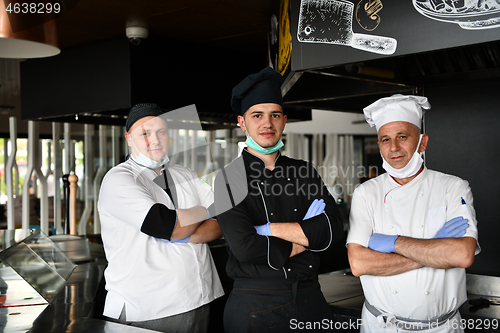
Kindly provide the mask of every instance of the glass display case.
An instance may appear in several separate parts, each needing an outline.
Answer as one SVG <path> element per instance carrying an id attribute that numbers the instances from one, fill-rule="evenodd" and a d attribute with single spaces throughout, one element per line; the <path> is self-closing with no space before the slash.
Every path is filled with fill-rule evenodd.
<path id="1" fill-rule="evenodd" d="M 64 253 L 44 234 L 39 230 L 31 230 L 26 237 L 19 241 L 9 237 L 15 234 L 1 236 L 3 250 L 0 254 L 0 307 L 8 307 L 43 304 L 48 304 L 63 287 L 77 265 Z M 20 234 L 16 234 L 16 239 Z"/>

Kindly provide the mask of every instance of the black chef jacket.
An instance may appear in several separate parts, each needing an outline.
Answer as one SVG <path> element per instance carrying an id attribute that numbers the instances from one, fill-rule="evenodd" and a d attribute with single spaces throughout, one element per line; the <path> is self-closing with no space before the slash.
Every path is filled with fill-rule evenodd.
<path id="1" fill-rule="evenodd" d="M 233 279 L 242 278 L 268 278 L 309 279 L 315 276 L 319 265 L 319 256 L 317 252 L 325 250 L 333 243 L 342 238 L 343 226 L 340 213 L 335 201 L 324 185 L 319 175 L 309 162 L 293 159 L 278 154 L 273 172 L 265 168 L 265 164 L 261 159 L 244 149 L 241 155 L 218 173 L 215 183 L 215 206 L 219 223 L 228 246 L 229 256 L 226 268 L 228 276 Z M 308 250 L 290 258 L 292 243 L 273 236 L 262 236 L 257 234 L 254 226 L 266 224 L 268 222 L 299 222 L 309 242 Z M 323 199 L 326 204 L 325 213 L 303 221 L 304 216 L 314 199 Z"/>

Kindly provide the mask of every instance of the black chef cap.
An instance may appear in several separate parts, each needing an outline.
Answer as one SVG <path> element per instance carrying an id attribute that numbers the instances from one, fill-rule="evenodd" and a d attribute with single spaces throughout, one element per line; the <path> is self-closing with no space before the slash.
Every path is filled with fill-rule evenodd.
<path id="1" fill-rule="evenodd" d="M 270 67 L 266 67 L 266 68 L 257 73 L 252 74 L 248 76 L 236 86 L 232 90 L 231 106 L 234 111 L 242 115 L 253 105 L 264 103 L 272 103 L 279 104 L 283 109 L 283 101 L 281 91 L 281 85 L 283 82 L 283 78 L 280 74 Z"/>
<path id="2" fill-rule="evenodd" d="M 134 123 L 139 120 L 145 117 L 152 116 L 159 116 L 164 113 L 159 106 L 153 103 L 141 103 L 133 106 L 128 115 L 126 122 L 126 131 L 128 132 Z"/>

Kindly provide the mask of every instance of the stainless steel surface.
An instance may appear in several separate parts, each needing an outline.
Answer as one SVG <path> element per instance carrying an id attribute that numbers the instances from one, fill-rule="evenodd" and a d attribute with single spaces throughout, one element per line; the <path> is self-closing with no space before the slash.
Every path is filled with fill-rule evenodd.
<path id="1" fill-rule="evenodd" d="M 361 318 L 361 311 L 364 301 L 364 295 L 359 278 L 355 277 L 351 273 L 349 269 L 319 275 L 319 280 L 323 294 L 332 311 L 337 315 L 341 315 L 350 317 Z"/>
<path id="2" fill-rule="evenodd" d="M 469 302 L 469 301 L 481 298 L 484 298 L 492 300 L 498 300 L 498 298 L 487 296 L 482 295 L 468 294 L 468 298 L 466 302 L 459 308 L 460 313 L 464 319 L 487 319 L 485 318 L 493 319 L 497 319 L 500 328 L 500 305 L 490 305 L 485 308 L 481 308 L 475 311 L 473 306 Z"/>
<path id="3" fill-rule="evenodd" d="M 467 274 L 467 292 L 471 294 L 492 296 L 496 297 L 500 297 L 500 277 L 486 276 L 483 275 Z"/>
<path id="4" fill-rule="evenodd" d="M 92 244 L 90 248 L 95 259 L 91 262 L 77 265 L 57 293 L 49 294 L 40 290 L 47 298 L 51 305 L 31 287 L 26 280 L 26 276 L 22 277 L 9 267 L 3 267 L 1 278 L 6 282 L 2 291 L 0 310 L 0 331 L 5 332 L 53 332 L 76 332 L 75 325 L 89 315 L 90 310 L 94 304 L 94 298 L 107 263 L 104 257 L 102 245 Z M 4 232 L 3 245 L 11 245 L 7 252 L 34 236 L 33 234 L 16 245 L 17 238 L 11 241 L 11 236 Z M 40 249 L 35 246 L 47 245 L 42 242 L 35 242 L 33 251 L 39 253 Z M 40 280 L 33 280 L 34 286 L 40 288 Z M 39 254 L 44 257 L 45 252 Z"/>
<path id="5" fill-rule="evenodd" d="M 72 261 L 78 262 L 83 261 L 91 259 L 89 246 L 89 242 L 88 238 L 79 236 L 69 235 L 54 235 L 49 237 Z"/>
<path id="6" fill-rule="evenodd" d="M 77 266 L 63 288 L 50 304 L 0 308 L 0 331 L 7 332 L 28 332 L 32 333 L 61 332 L 97 332 L 126 332 L 151 332 L 151 331 L 110 322 L 92 317 L 96 295 L 107 263 L 104 257 L 102 246 L 91 242 L 90 247 L 92 257 L 96 259 Z M 363 292 L 359 278 L 353 276 L 348 269 L 319 275 L 319 279 L 324 296 L 334 313 L 342 318 L 360 318 L 364 297 Z M 467 275 L 468 301 L 461 306 L 460 311 L 464 319 L 469 320 L 500 319 L 500 306 L 494 305 L 473 312 L 468 300 L 480 298 L 496 299 L 492 294 L 496 293 L 497 283 L 499 278 L 482 276 Z M 481 294 L 470 293 L 474 288 L 483 288 Z"/>
<path id="7" fill-rule="evenodd" d="M 303 72 L 293 72 L 293 74 L 289 75 L 286 77 L 284 82 L 282 85 L 281 91 L 283 96 L 286 95 L 286 94 L 291 88 L 300 78 Z"/>
<path id="8" fill-rule="evenodd" d="M 103 301 L 103 296 L 100 284 L 107 263 L 104 257 L 103 246 L 90 242 L 90 247 L 91 255 L 95 260 L 83 263 L 78 265 L 68 280 L 66 285 L 53 302 L 43 310 L 35 320 L 26 313 L 25 318 L 32 321 L 32 326 L 29 332 L 34 333 L 59 332 L 70 332 L 74 333 L 85 332 L 99 333 L 103 332 L 120 333 L 131 333 L 135 332 L 139 333 L 154 332 L 149 330 L 128 326 L 104 320 L 102 320 L 102 308 L 100 308 L 98 303 Z M 19 329 L 8 330 L 10 332 L 27 332 L 26 325 Z M 0 326 L 5 323 L 12 318 L 6 318 L 0 317 Z M 222 332 L 222 327 L 213 329 L 209 332 Z M 215 312 L 213 307 L 211 308 L 212 318 Z M 222 311 L 219 316 L 222 317 Z"/>
<path id="9" fill-rule="evenodd" d="M 363 291 L 359 279 L 351 274 L 349 269 L 335 272 L 319 275 L 319 280 L 323 294 L 329 304 L 335 303 L 347 299 L 359 296 L 363 296 Z"/>
<path id="10" fill-rule="evenodd" d="M 349 269 L 320 275 L 319 279 L 323 293 L 327 302 L 335 314 L 357 318 L 361 318 L 361 311 L 364 301 L 364 295 L 359 278 L 352 276 Z M 476 320 L 476 326 L 482 324 L 483 331 L 487 331 L 484 325 L 489 321 L 490 325 L 493 320 L 497 320 L 500 324 L 500 305 L 491 305 L 483 308 L 473 307 L 468 301 L 484 298 L 494 302 L 500 300 L 500 278 L 496 277 L 467 274 L 467 288 L 468 294 L 467 300 L 459 309 L 464 320 Z M 489 330 L 496 332 L 500 330 L 493 330 Z"/>
<path id="11" fill-rule="evenodd" d="M 129 326 L 124 325 L 106 321 L 88 318 L 83 318 L 78 320 L 77 320 L 71 328 L 71 330 L 66 330 L 66 332 L 78 333 L 83 332 L 90 332 L 97 333 L 101 332 L 112 333 L 137 333 L 158 332 L 156 331 Z"/>
<path id="12" fill-rule="evenodd" d="M 500 324 L 500 298 L 500 277 L 488 276 L 471 274 L 467 274 L 467 285 L 468 299 L 459 309 L 463 318 L 480 320 L 477 323 L 483 323 L 485 319 L 497 319 L 497 324 Z M 484 306 L 475 306 L 473 302 L 480 299 L 484 299 L 490 301 L 488 305 Z M 500 331 L 499 329 L 495 331 Z"/>
<path id="13" fill-rule="evenodd" d="M 38 305 L 45 305 L 49 302 L 43 298 L 32 286 L 13 269 L 9 266 L 0 268 L 0 289 L 1 293 L 0 300 L 0 306 L 3 308 Z"/>
<path id="14" fill-rule="evenodd" d="M 14 230 L 0 230 L 0 251 L 2 251 L 10 247 L 16 243 L 21 241 L 27 237 L 31 234 L 31 230 L 20 229 L 16 229 Z"/>
<path id="15" fill-rule="evenodd" d="M 102 245 L 90 242 L 89 247 L 93 260 L 78 265 L 75 269 L 64 287 L 49 305 L 41 305 L 6 308 L 0 309 L 0 328 L 5 327 L 4 332 L 26 332 L 35 333 L 58 332 L 70 332 L 74 333 L 85 332 L 99 333 L 103 332 L 130 333 L 135 332 L 140 333 L 153 332 L 148 330 L 106 321 L 92 317 L 95 307 L 96 294 L 99 290 L 99 286 L 107 263 L 105 259 Z M 95 313 L 96 317 L 100 317 L 101 313 Z"/>
<path id="16" fill-rule="evenodd" d="M 7 248 L 0 252 L 0 259 L 2 263 L 2 267 L 0 268 L 2 281 L 1 282 L 5 282 L 5 290 L 2 291 L 6 298 L 3 306 L 20 306 L 19 299 L 29 300 L 27 305 L 38 304 L 42 304 L 46 302 L 32 303 L 37 298 L 31 295 L 36 294 L 51 303 L 60 290 L 66 285 L 66 282 L 72 273 L 76 266 L 46 235 L 38 230 L 33 230 L 29 236 Z M 18 303 L 11 303 L 16 300 Z"/>
<path id="17" fill-rule="evenodd" d="M 76 327 L 76 322 L 88 316 L 93 304 L 94 298 L 104 271 L 106 264 L 105 260 L 100 259 L 95 261 L 78 265 L 64 287 L 52 302 L 38 317 L 34 322 L 30 332 L 72 332 Z"/>
<path id="18" fill-rule="evenodd" d="M 0 308 L 0 331 L 5 332 L 26 332 L 32 328 L 34 322 L 47 307 L 48 303 L 44 305 L 38 305 L 15 307 Z"/>

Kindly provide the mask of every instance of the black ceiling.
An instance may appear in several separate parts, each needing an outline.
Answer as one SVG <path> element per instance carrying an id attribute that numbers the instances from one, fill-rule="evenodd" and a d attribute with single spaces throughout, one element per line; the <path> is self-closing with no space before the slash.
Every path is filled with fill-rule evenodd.
<path id="1" fill-rule="evenodd" d="M 200 57 L 206 56 L 208 51 L 217 48 L 229 50 L 226 70 L 235 72 L 246 73 L 267 65 L 268 26 L 271 15 L 277 11 L 280 0 L 180 0 L 172 1 L 106 0 L 79 0 L 69 12 L 57 18 L 58 36 L 62 53 L 116 38 L 125 38 L 125 27 L 133 22 L 140 22 L 148 27 L 151 38 L 163 38 L 167 40 L 177 40 L 199 46 L 196 51 Z M 424 93 L 425 86 L 450 81 L 467 81 L 497 79 L 500 75 L 500 41 L 398 57 L 388 57 L 357 64 L 312 69 L 301 72 L 292 73 L 286 78 L 285 93 L 285 103 L 299 119 L 310 119 L 310 108 L 353 112 L 361 112 L 363 107 L 379 98 L 398 93 Z M 220 110 L 202 110 L 205 121 L 223 127 L 234 123 L 234 118 L 224 101 Z M 101 110 L 97 113 L 80 114 L 79 121 L 114 123 L 117 115 L 122 118 L 127 112 L 123 110 Z M 394 77 L 381 77 L 371 74 L 356 73 L 359 66 L 392 72 Z M 204 82 L 218 86 L 225 77 L 222 73 Z M 74 117 L 70 117 L 46 120 L 57 121 L 74 121 Z M 224 82 L 230 87 L 240 80 L 233 75 L 231 82 Z M 239 63 L 235 58 L 237 54 L 245 55 Z M 198 73 L 202 73 L 204 68 L 199 68 Z"/>
<path id="2" fill-rule="evenodd" d="M 27 60 L 32 64 L 20 64 L 23 80 L 38 68 L 46 68 L 31 79 L 33 91 L 45 88 L 47 97 L 55 91 L 63 91 L 61 85 L 78 87 L 81 92 L 89 94 L 81 84 L 72 82 L 71 78 L 66 76 L 51 88 L 46 81 L 43 77 L 59 75 L 61 68 L 51 70 L 49 66 L 59 67 L 59 62 L 64 62 L 70 53 L 90 54 L 85 50 L 122 39 L 126 40 L 125 27 L 134 25 L 148 27 L 149 37 L 136 46 L 130 45 L 133 90 L 128 105 L 146 101 L 157 101 L 165 110 L 192 104 L 209 104 L 210 107 L 201 106 L 200 114 L 206 126 L 236 126 L 235 116 L 229 108 L 231 88 L 247 75 L 267 66 L 267 39 L 271 16 L 279 4 L 279 0 L 179 0 L 169 1 L 109 0 L 105 1 L 95 0 L 68 1 L 77 4 L 56 20 L 61 54 L 52 58 Z M 22 118 L 62 122 L 121 124 L 131 105 L 111 107 L 92 108 L 83 112 L 71 112 L 80 107 L 69 101 L 64 106 L 54 94 L 52 100 L 46 103 L 44 112 L 39 112 L 41 107 L 39 97 L 28 112 L 28 101 L 35 98 L 27 91 L 23 91 L 22 98 L 24 102 Z M 55 111 L 54 107 L 64 109 L 66 113 L 56 112 L 51 116 L 46 113 L 47 108 Z M 310 112 L 296 114 L 302 119 L 310 119 Z M 147 75 L 137 75 L 139 68 L 147 71 Z M 44 80 L 46 86 L 41 88 L 38 83 Z M 142 56 L 136 62 L 137 54 Z M 154 60 L 154 65 L 147 63 Z M 99 80 L 98 72 L 95 76 Z"/>
<path id="3" fill-rule="evenodd" d="M 138 25 L 148 27 L 150 35 L 187 41 L 197 44 L 219 46 L 262 55 L 266 53 L 266 42 L 267 27 L 273 7 L 279 4 L 279 0 L 163 0 L 71 0 L 77 4 L 67 12 L 56 19 L 60 47 L 62 51 L 79 46 L 125 35 L 125 29 L 127 25 Z"/>

